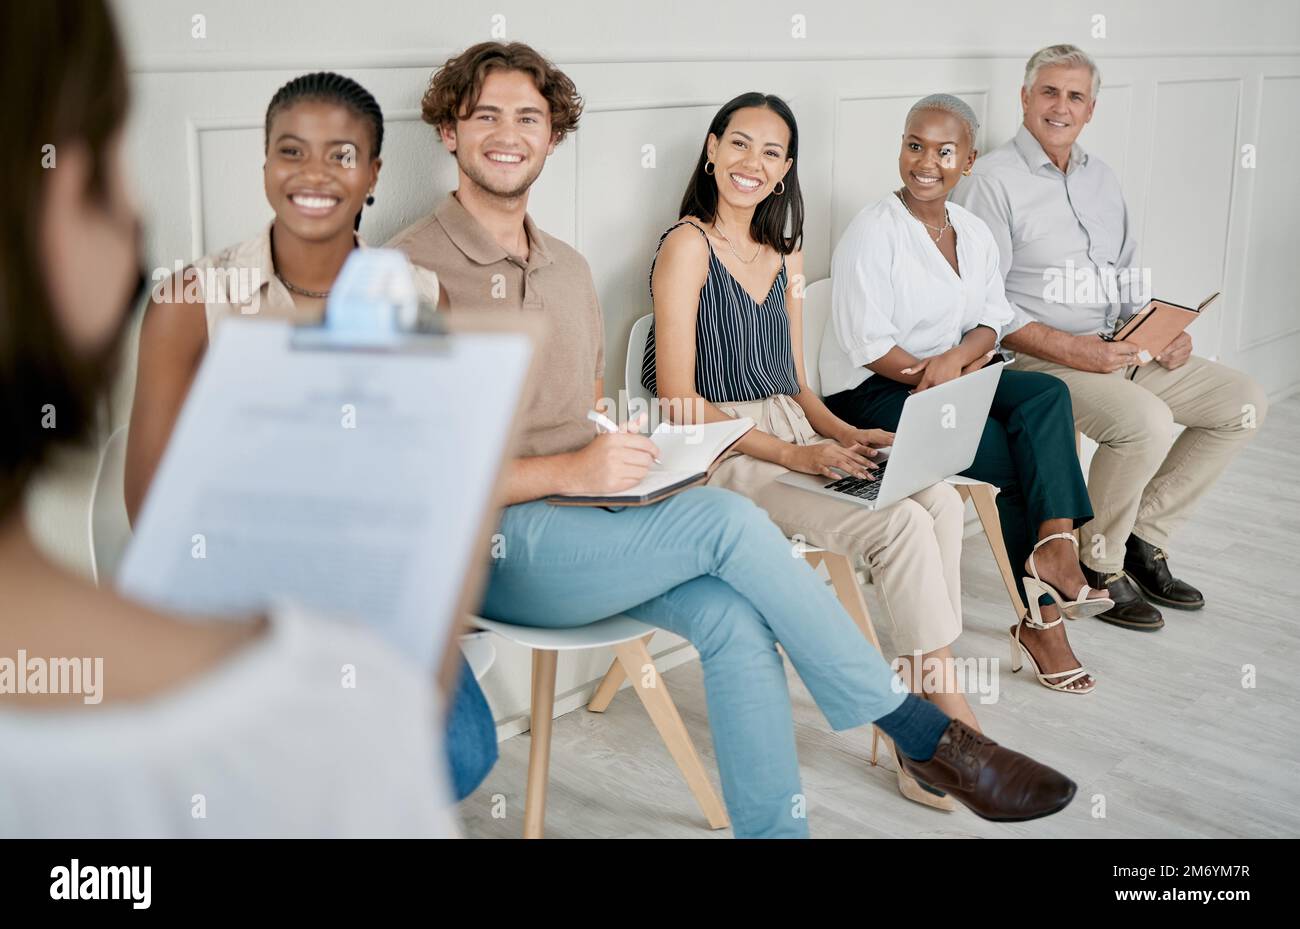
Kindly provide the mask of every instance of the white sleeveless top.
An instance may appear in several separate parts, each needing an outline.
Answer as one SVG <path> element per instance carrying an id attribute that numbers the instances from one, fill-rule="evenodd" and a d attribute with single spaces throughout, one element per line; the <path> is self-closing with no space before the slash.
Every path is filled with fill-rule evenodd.
<path id="1" fill-rule="evenodd" d="M 179 689 L 140 701 L 52 710 L 0 710 L 0 837 L 453 837 L 457 834 L 442 738 L 445 721 L 431 676 L 410 664 L 365 628 L 333 622 L 290 606 L 272 610 L 264 636 Z M 355 668 L 355 687 L 344 687 L 344 664 Z M 111 694 L 111 672 L 104 683 Z"/>
<path id="2" fill-rule="evenodd" d="M 204 304 L 209 341 L 213 338 L 216 325 L 226 316 L 265 317 L 290 320 L 296 323 L 314 323 L 319 321 L 319 315 L 304 312 L 295 305 L 291 293 L 274 273 L 271 243 L 271 222 L 258 236 L 194 261 L 191 266 L 199 273 L 200 296 Z M 433 270 L 411 264 L 419 299 L 433 307 L 437 306 L 439 291 L 438 276 Z M 360 237 L 356 236 L 358 248 L 367 247 Z"/>

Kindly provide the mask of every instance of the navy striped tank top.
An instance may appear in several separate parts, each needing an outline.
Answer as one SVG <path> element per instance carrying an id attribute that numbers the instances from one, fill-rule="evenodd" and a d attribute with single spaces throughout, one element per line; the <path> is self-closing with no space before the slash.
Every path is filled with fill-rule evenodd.
<path id="1" fill-rule="evenodd" d="M 715 255 L 710 242 L 708 274 L 700 292 L 696 329 L 695 385 L 700 396 L 713 403 L 756 401 L 780 394 L 798 395 L 799 388 L 792 350 L 785 300 L 787 274 L 784 257 L 777 275 L 763 302 L 758 304 Z M 641 375 L 643 385 L 657 397 L 655 329 L 651 325 Z M 660 238 L 654 260 L 668 234 L 682 224 L 693 225 L 708 242 L 707 234 L 696 224 L 685 221 L 674 224 Z"/>

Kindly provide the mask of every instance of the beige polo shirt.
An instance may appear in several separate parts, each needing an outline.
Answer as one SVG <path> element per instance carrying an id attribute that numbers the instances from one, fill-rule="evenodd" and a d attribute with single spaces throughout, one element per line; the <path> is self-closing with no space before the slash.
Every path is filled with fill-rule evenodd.
<path id="1" fill-rule="evenodd" d="M 194 261 L 191 266 L 197 271 L 198 298 L 202 301 L 205 311 L 209 341 L 213 339 L 217 327 L 223 319 L 234 316 L 285 319 L 298 324 L 316 324 L 321 322 L 321 310 L 304 311 L 295 304 L 291 293 L 275 274 L 271 240 L 272 221 L 255 237 Z M 436 274 L 416 265 L 413 269 L 417 293 L 421 301 L 435 307 L 438 303 L 439 283 Z M 354 234 L 357 248 L 367 248 L 366 244 Z"/>
<path id="2" fill-rule="evenodd" d="M 433 213 L 402 231 L 386 245 L 404 251 L 415 265 L 434 270 L 440 286 L 448 296 L 451 313 L 476 309 L 537 311 L 545 314 L 546 334 L 538 352 L 533 393 L 522 409 L 521 457 L 552 455 L 581 449 L 594 438 L 596 429 L 586 416 L 594 404 L 594 382 L 604 376 L 603 321 L 590 269 L 585 259 L 572 247 L 540 230 L 529 216 L 524 217 L 530 252 L 526 263 L 508 254 L 450 193 Z"/>

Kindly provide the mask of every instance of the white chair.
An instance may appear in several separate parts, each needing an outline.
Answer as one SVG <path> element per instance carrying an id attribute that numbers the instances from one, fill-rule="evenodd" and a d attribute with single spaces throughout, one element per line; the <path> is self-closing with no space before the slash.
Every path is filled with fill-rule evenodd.
<path id="1" fill-rule="evenodd" d="M 127 544 L 132 536 L 124 499 L 124 474 L 127 437 L 127 428 L 124 424 L 113 431 L 101 449 L 89 500 L 87 527 L 91 571 L 94 582 L 98 585 L 106 584 L 116 573 Z"/>
<path id="2" fill-rule="evenodd" d="M 1017 589 L 1001 529 L 995 500 L 998 489 L 992 485 L 955 474 L 947 480 L 963 498 L 971 501 L 985 533 L 1017 618 L 1023 617 L 1026 609 Z M 820 347 L 831 310 L 831 280 L 827 278 L 808 284 L 805 290 L 802 312 L 803 353 L 806 379 L 811 390 L 821 396 L 819 365 Z"/>
<path id="3" fill-rule="evenodd" d="M 631 682 L 712 829 L 728 828 L 730 821 L 646 645 L 656 629 L 627 616 L 615 616 L 584 626 L 564 629 L 536 628 L 472 617 L 471 623 L 532 650 L 531 699 L 530 711 L 531 732 L 525 806 L 524 838 L 539 838 L 543 835 L 552 731 L 557 660 L 559 652 L 612 646 L 616 656 L 615 665 Z M 610 689 L 599 687 L 586 708 L 596 713 L 605 711 L 622 678 Z"/>
<path id="4" fill-rule="evenodd" d="M 459 643 L 463 655 L 476 681 L 481 681 L 494 664 L 496 656 L 496 650 L 490 639 L 490 633 L 482 631 L 468 633 L 461 636 Z"/>
<path id="5" fill-rule="evenodd" d="M 644 357 L 648 342 L 649 333 L 653 323 L 653 314 L 646 314 L 634 322 L 629 338 L 625 364 L 625 379 L 629 400 L 640 399 L 648 404 L 653 402 L 653 398 L 642 383 L 641 377 Z"/>

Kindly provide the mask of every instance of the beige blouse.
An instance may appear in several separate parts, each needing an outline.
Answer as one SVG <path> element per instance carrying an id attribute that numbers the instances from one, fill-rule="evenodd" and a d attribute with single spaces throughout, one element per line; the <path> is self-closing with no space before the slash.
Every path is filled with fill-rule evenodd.
<path id="1" fill-rule="evenodd" d="M 302 323 L 318 323 L 320 319 L 318 311 L 304 311 L 295 305 L 290 292 L 274 273 L 271 245 L 271 225 L 269 222 L 258 236 L 197 260 L 191 266 L 198 272 L 198 286 L 205 311 L 209 341 L 213 337 L 217 324 L 227 316 L 262 316 Z M 436 308 L 439 294 L 438 276 L 433 270 L 411 264 L 420 301 Z M 358 235 L 357 244 L 361 249 L 367 247 Z"/>

